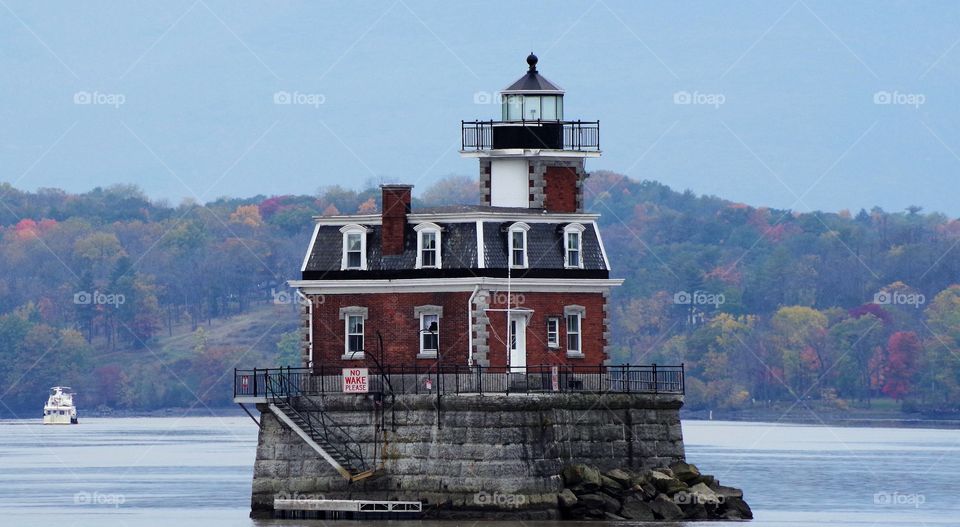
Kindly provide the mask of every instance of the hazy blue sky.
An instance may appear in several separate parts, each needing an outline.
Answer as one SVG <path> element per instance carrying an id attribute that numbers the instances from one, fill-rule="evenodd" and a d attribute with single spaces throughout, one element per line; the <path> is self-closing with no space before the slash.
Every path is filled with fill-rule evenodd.
<path id="1" fill-rule="evenodd" d="M 0 6 L 0 179 L 27 189 L 54 186 L 77 192 L 115 183 L 137 183 L 152 197 L 210 199 L 223 195 L 310 193 L 331 183 L 359 187 L 368 180 L 415 182 L 420 188 L 447 174 L 475 174 L 476 161 L 458 157 L 460 119 L 497 118 L 500 109 L 481 100 L 521 76 L 529 50 L 540 55 L 540 72 L 566 89 L 566 117 L 601 121 L 603 158 L 589 162 L 590 169 L 608 169 L 742 202 L 801 210 L 883 207 L 895 211 L 913 205 L 960 215 L 956 186 L 960 172 L 960 2 L 837 2 L 833 1 L 653 2 L 424 2 L 412 0 L 332 3 L 201 1 L 130 2 L 43 2 L 2 0 Z M 303 104 L 274 104 L 276 92 L 296 93 Z"/>

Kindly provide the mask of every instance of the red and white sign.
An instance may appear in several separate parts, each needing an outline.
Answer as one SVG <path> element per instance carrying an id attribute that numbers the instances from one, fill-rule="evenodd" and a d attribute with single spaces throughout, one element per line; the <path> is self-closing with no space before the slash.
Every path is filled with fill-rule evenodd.
<path id="1" fill-rule="evenodd" d="M 369 393 L 368 368 L 345 368 L 342 370 L 343 382 L 343 393 Z"/>
<path id="2" fill-rule="evenodd" d="M 559 391 L 560 386 L 559 377 L 559 366 L 551 366 L 551 383 L 553 391 Z"/>

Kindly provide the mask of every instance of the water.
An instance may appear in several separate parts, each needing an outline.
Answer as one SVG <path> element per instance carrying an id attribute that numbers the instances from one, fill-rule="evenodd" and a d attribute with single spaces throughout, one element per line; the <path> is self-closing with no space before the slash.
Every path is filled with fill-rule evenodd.
<path id="1" fill-rule="evenodd" d="M 247 518 L 257 428 L 245 417 L 84 419 L 80 426 L 43 426 L 34 421 L 0 421 L 0 526 L 198 526 L 209 527 L 326 525 L 322 522 L 254 522 Z M 960 501 L 956 496 L 960 471 L 960 432 L 950 430 L 858 428 L 690 421 L 683 423 L 689 460 L 727 484 L 741 486 L 756 515 L 753 526 L 787 525 L 792 526 L 837 525 L 865 527 L 895 525 L 960 525 Z M 434 522 L 439 526 L 453 526 L 457 523 Z"/>

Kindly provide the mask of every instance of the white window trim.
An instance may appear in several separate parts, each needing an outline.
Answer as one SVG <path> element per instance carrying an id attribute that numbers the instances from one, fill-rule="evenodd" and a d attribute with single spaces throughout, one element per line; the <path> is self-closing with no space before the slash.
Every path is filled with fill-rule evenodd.
<path id="1" fill-rule="evenodd" d="M 585 227 L 581 224 L 577 223 L 572 223 L 564 227 L 562 245 L 564 253 L 564 264 L 565 268 L 583 268 L 583 232 L 585 231 Z M 578 261 L 571 263 L 569 257 L 570 250 L 567 245 L 568 237 L 572 233 L 577 233 L 577 247 Z"/>
<path id="2" fill-rule="evenodd" d="M 441 256 L 442 252 L 441 237 L 442 228 L 436 224 L 427 222 L 416 225 L 414 229 L 417 233 L 416 256 L 416 269 L 420 269 L 424 268 L 431 269 L 435 268 L 438 269 L 442 268 L 442 263 Z M 436 265 L 424 267 L 422 264 L 422 248 L 423 234 L 427 232 L 435 233 L 436 241 Z"/>
<path id="3" fill-rule="evenodd" d="M 528 268 L 528 253 L 529 251 L 527 234 L 530 228 L 529 224 L 522 222 L 516 222 L 509 227 L 508 234 L 508 264 L 510 268 Z M 514 264 L 513 254 L 514 250 L 513 244 L 514 238 L 518 234 L 523 238 L 523 265 L 517 265 Z"/>
<path id="4" fill-rule="evenodd" d="M 339 318 L 344 321 L 344 353 L 341 359 L 346 360 L 362 360 L 366 357 L 364 352 L 354 353 L 350 352 L 349 347 L 349 316 L 358 316 L 362 318 L 364 331 L 363 335 L 364 339 L 364 348 L 366 345 L 366 321 L 368 317 L 368 307 L 351 306 L 339 308 Z"/>
<path id="5" fill-rule="evenodd" d="M 443 312 L 443 306 L 429 305 L 414 307 L 414 316 L 418 322 L 418 348 L 419 352 L 416 358 L 421 359 L 430 359 L 437 358 L 439 350 L 425 350 L 423 346 L 424 322 L 424 316 L 433 315 L 437 316 L 437 338 L 438 348 L 440 340 L 439 338 Z"/>
<path id="6" fill-rule="evenodd" d="M 584 358 L 583 345 L 583 322 L 585 318 L 585 307 L 577 305 L 569 305 L 564 307 L 564 321 L 566 332 L 564 343 L 564 347 L 567 348 L 567 358 Z M 570 350 L 568 346 L 569 332 L 569 324 L 567 320 L 568 316 L 576 316 L 578 319 L 578 330 L 577 334 L 578 342 L 578 350 Z"/>
<path id="7" fill-rule="evenodd" d="M 343 234 L 342 239 L 342 247 L 341 270 L 367 270 L 366 251 L 366 241 L 368 229 L 360 224 L 349 224 L 342 227 L 339 231 Z M 348 241 L 349 234 L 360 234 L 361 243 L 360 252 L 360 268 L 352 267 L 348 267 L 348 255 L 347 251 Z"/>
<path id="8" fill-rule="evenodd" d="M 556 316 L 551 316 L 546 318 L 547 330 L 547 336 L 546 340 L 548 348 L 555 349 L 560 347 L 560 318 Z M 551 341 L 550 334 L 550 323 L 553 322 L 556 324 L 556 329 L 554 333 L 554 340 Z"/>

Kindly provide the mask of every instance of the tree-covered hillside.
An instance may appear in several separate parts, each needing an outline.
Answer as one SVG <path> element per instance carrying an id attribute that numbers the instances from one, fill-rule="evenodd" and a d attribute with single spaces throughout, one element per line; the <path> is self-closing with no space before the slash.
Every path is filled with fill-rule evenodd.
<path id="1" fill-rule="evenodd" d="M 686 363 L 688 406 L 695 408 L 741 408 L 778 401 L 816 400 L 837 406 L 867 404 L 878 396 L 904 402 L 907 409 L 952 413 L 960 403 L 960 266 L 960 222 L 919 210 L 803 213 L 754 207 L 601 171 L 591 175 L 586 189 L 588 209 L 600 214 L 605 245 L 616 276 L 628 279 L 614 295 L 612 309 L 615 362 Z M 75 195 L 54 189 L 25 192 L 0 184 L 0 412 L 34 415 L 52 384 L 71 384 L 80 392 L 82 405 L 133 409 L 228 404 L 233 367 L 296 362 L 296 317 L 284 281 L 296 277 L 316 214 L 378 211 L 379 190 L 372 188 L 359 192 L 337 187 L 322 189 L 315 195 L 224 198 L 205 204 L 185 202 L 176 206 L 150 200 L 134 186 L 118 186 Z M 471 178 L 448 178 L 420 193 L 413 206 L 477 202 L 477 188 Z"/>

